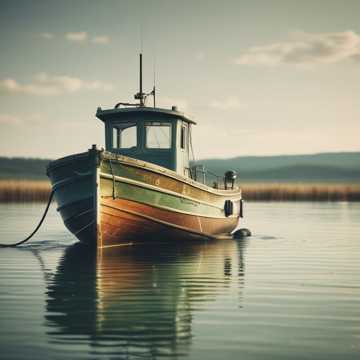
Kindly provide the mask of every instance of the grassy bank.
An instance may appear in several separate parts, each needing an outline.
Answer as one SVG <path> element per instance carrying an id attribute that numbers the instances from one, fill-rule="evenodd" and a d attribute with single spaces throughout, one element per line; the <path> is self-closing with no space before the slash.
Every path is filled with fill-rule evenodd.
<path id="1" fill-rule="evenodd" d="M 0 180 L 0 203 L 17 202 L 42 202 L 47 201 L 50 193 L 50 185 L 49 181 L 23 180 Z"/>
<path id="2" fill-rule="evenodd" d="M 313 183 L 303 184 L 281 183 L 246 183 L 241 185 L 244 199 L 251 201 L 360 201 L 360 184 L 339 184 Z M 46 181 L 20 180 L 0 180 L 0 202 L 4 203 L 9 202 L 41 202 L 47 200 L 50 192 L 50 183 Z"/>
<path id="3" fill-rule="evenodd" d="M 255 201 L 360 201 L 360 184 L 341 184 L 319 183 L 305 183 L 301 184 L 291 183 L 249 183 L 247 184 L 241 184 L 244 199 Z"/>

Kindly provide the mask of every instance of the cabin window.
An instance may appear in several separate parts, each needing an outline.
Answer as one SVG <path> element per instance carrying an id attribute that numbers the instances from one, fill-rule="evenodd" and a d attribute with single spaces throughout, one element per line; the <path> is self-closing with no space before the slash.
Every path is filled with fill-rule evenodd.
<path id="1" fill-rule="evenodd" d="M 181 149 L 185 149 L 186 147 L 186 128 L 185 126 L 181 126 L 180 143 Z"/>
<path id="2" fill-rule="evenodd" d="M 118 124 L 113 126 L 113 146 L 112 144 L 113 149 L 127 149 L 132 148 L 137 146 L 137 128 L 135 123 L 121 123 L 123 124 Z"/>
<path id="3" fill-rule="evenodd" d="M 171 123 L 149 122 L 145 123 L 146 135 L 146 147 L 154 149 L 167 149 L 171 148 Z"/>

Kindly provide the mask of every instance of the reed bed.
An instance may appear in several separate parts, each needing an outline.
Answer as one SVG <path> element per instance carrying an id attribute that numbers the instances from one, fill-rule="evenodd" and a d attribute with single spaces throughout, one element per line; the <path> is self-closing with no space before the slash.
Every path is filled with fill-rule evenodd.
<path id="1" fill-rule="evenodd" d="M 0 180 L 0 203 L 19 202 L 43 202 L 47 201 L 51 190 L 50 183 L 47 181 L 25 180 Z"/>
<path id="2" fill-rule="evenodd" d="M 298 184 L 292 183 L 250 183 L 246 184 L 240 184 L 244 199 L 252 201 L 360 201 L 360 184 L 341 184 L 319 183 L 321 184 L 307 183 Z"/>
<path id="3" fill-rule="evenodd" d="M 360 201 L 360 184 L 330 184 L 322 183 L 318 184 L 310 183 L 297 184 L 291 183 L 245 183 L 240 185 L 242 189 L 244 199 L 250 201 Z M 19 202 L 43 202 L 47 201 L 51 190 L 49 181 L 23 180 L 0 180 L 0 203 Z"/>

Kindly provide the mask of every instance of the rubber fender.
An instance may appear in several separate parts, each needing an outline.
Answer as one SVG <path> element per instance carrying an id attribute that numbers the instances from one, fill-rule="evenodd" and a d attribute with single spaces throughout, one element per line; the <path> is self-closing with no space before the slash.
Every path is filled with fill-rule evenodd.
<path id="1" fill-rule="evenodd" d="M 224 210 L 226 218 L 227 217 L 233 214 L 234 209 L 233 208 L 233 202 L 230 200 L 226 200 L 224 206 Z"/>
<path id="2" fill-rule="evenodd" d="M 233 233 L 233 238 L 237 239 L 241 239 L 245 237 L 248 237 L 252 235 L 250 230 L 246 228 L 242 228 L 240 229 L 239 229 Z"/>

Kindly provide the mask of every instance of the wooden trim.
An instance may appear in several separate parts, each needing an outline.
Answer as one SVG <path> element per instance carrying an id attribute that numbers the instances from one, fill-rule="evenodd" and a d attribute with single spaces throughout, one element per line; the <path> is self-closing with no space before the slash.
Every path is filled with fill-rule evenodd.
<path id="1" fill-rule="evenodd" d="M 202 217 L 212 219 L 220 219 L 237 218 L 237 216 L 231 216 L 227 217 L 223 216 L 205 215 L 197 213 L 194 213 L 176 209 L 170 207 L 151 204 L 142 201 L 132 200 L 134 199 L 129 199 L 118 196 L 115 198 L 118 199 L 136 202 L 137 203 L 146 205 L 151 206 L 155 208 L 170 211 L 175 213 L 189 215 L 197 217 Z M 113 198 L 109 196 L 105 197 L 105 196 L 102 198 Z"/>
<path id="2" fill-rule="evenodd" d="M 241 196 L 241 190 L 223 190 L 215 189 L 186 177 L 182 176 L 171 170 L 146 161 L 140 160 L 123 155 L 116 154 L 108 152 L 104 152 L 102 155 L 103 160 L 115 160 L 126 165 L 135 167 L 152 172 L 170 177 L 177 180 L 197 188 L 204 191 L 211 193 L 218 196 L 225 196 L 232 197 Z"/>
<path id="3" fill-rule="evenodd" d="M 201 204 L 222 210 L 225 208 L 220 206 L 219 206 L 200 200 L 169 190 L 164 189 L 160 187 L 149 184 L 135 180 L 115 175 L 110 175 L 106 173 L 101 172 L 101 177 L 111 180 L 115 179 L 119 182 L 122 182 L 141 187 L 146 189 L 153 190 L 158 192 L 167 194 L 182 198 Z"/>
<path id="4" fill-rule="evenodd" d="M 75 176 L 66 178 L 58 181 L 52 184 L 52 187 L 54 191 L 56 191 L 60 188 L 64 187 L 70 184 L 75 183 L 82 180 L 86 179 L 94 175 L 93 174 L 92 172 L 91 172 L 87 172 L 89 173 L 83 174 L 76 173 Z"/>
<path id="5" fill-rule="evenodd" d="M 199 189 L 210 193 L 219 196 L 225 196 L 232 197 L 241 196 L 241 189 L 233 190 L 223 190 L 215 189 L 186 177 L 182 176 L 171 170 L 146 161 L 140 160 L 123 155 L 113 153 L 106 151 L 98 151 L 100 156 L 100 160 L 115 160 L 126 165 L 136 167 L 145 170 L 153 172 L 159 174 L 168 176 L 175 179 Z M 68 156 L 50 162 L 47 168 L 47 173 L 58 167 L 65 166 L 68 162 L 72 162 L 73 160 L 77 160 L 88 157 L 89 152 L 80 153 Z"/>
<path id="6" fill-rule="evenodd" d="M 66 222 L 76 221 L 74 220 L 84 215 L 95 211 L 94 210 L 93 208 L 89 208 L 89 209 L 83 211 L 79 213 L 75 213 L 75 214 L 67 218 L 66 217 Z"/>
<path id="7" fill-rule="evenodd" d="M 72 233 L 76 236 L 81 232 L 89 227 L 95 223 L 95 219 L 92 220 L 92 221 L 81 228 L 73 232 Z"/>
<path id="8" fill-rule="evenodd" d="M 47 174 L 49 177 L 49 173 L 55 169 L 66 165 L 70 162 L 74 161 L 75 160 L 79 160 L 84 159 L 84 160 L 89 158 L 89 151 L 84 152 L 71 155 L 66 156 L 52 161 L 48 164 L 47 169 Z"/>
<path id="9" fill-rule="evenodd" d="M 131 246 L 136 245 L 132 242 L 127 243 L 116 244 L 108 245 L 103 245 L 100 247 L 98 248 L 102 249 L 109 248 L 118 247 Z M 135 243 L 138 245 L 141 243 Z"/>
<path id="10" fill-rule="evenodd" d="M 122 208 L 115 207 L 107 204 L 102 204 L 103 207 L 108 207 L 116 210 L 125 212 L 135 216 L 138 216 L 145 219 L 164 225 L 171 228 L 175 228 L 179 230 L 185 231 L 185 232 L 194 234 L 199 236 L 206 237 L 210 239 L 215 239 L 216 237 L 210 234 L 205 233 L 196 231 L 182 226 L 173 224 L 162 220 L 157 219 L 153 217 L 146 215 L 140 213 L 135 211 Z M 108 214 L 107 215 L 113 216 L 114 215 L 106 213 Z"/>

